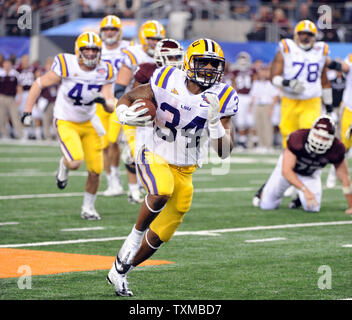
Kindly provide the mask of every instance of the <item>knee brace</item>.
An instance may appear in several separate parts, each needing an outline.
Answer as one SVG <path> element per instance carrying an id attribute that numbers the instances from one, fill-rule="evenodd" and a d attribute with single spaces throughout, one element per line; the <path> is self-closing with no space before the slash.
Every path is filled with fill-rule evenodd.
<path id="1" fill-rule="evenodd" d="M 136 174 L 136 167 L 134 162 L 130 163 L 125 163 L 126 170 L 127 170 L 132 173 L 135 174 Z"/>

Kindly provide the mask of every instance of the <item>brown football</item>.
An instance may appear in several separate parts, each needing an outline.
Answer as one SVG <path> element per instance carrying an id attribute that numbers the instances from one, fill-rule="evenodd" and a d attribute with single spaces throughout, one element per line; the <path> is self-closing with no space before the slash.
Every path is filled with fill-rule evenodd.
<path id="1" fill-rule="evenodd" d="M 140 107 L 136 109 L 136 111 L 141 110 L 145 108 L 148 108 L 148 112 L 142 115 L 143 116 L 151 115 L 151 120 L 154 120 L 156 113 L 156 107 L 154 103 L 150 100 L 148 99 L 139 99 L 134 102 L 138 102 L 141 101 L 145 103 L 145 105 Z"/>

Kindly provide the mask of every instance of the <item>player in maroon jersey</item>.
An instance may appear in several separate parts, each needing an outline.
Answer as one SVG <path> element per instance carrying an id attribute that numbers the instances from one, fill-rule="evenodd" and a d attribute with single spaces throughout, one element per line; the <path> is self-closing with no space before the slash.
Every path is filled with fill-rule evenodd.
<path id="1" fill-rule="evenodd" d="M 342 184 L 342 188 L 348 204 L 345 214 L 352 214 L 352 188 L 348 166 L 345 157 L 345 148 L 341 141 L 335 137 L 335 124 L 332 118 L 326 114 L 317 118 L 311 129 L 300 129 L 290 134 L 287 141 L 287 147 L 279 159 L 276 166 L 269 179 L 258 191 L 253 200 L 253 206 L 259 206 L 264 210 L 270 210 L 279 208 L 286 189 L 291 185 L 295 186 L 298 191 L 298 197 L 290 203 L 290 208 L 297 208 L 302 206 L 305 211 L 319 212 L 321 206 L 322 190 L 321 176 L 322 170 L 326 165 L 330 163 L 335 166 L 337 175 Z"/>
<path id="2" fill-rule="evenodd" d="M 170 39 L 162 39 L 156 45 L 154 57 L 155 63 L 144 63 L 140 64 L 139 68 L 136 73 L 134 77 L 135 81 L 133 87 L 143 84 L 148 83 L 155 69 L 168 65 L 171 65 L 177 68 L 181 69 L 183 65 L 183 50 L 180 44 L 176 40 Z"/>
<path id="3" fill-rule="evenodd" d="M 250 95 L 249 95 L 252 85 L 254 76 L 257 71 L 250 65 L 252 64 L 250 55 L 246 52 L 242 50 L 237 56 L 235 64 L 234 63 L 235 68 L 232 72 L 233 74 L 233 78 L 232 85 L 237 91 L 240 103 L 239 113 L 234 117 L 233 116 L 234 126 L 238 132 L 238 142 L 239 146 L 243 148 L 247 148 L 249 143 L 248 144 L 250 137 L 254 146 L 257 144 L 257 137 L 254 128 L 254 115 L 249 112 L 249 108 L 251 101 Z"/>

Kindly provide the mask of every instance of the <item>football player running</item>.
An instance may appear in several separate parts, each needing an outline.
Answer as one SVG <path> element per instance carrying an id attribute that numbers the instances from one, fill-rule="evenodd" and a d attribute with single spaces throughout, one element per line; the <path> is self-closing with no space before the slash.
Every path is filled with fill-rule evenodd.
<path id="1" fill-rule="evenodd" d="M 134 80 L 133 76 L 137 70 L 140 64 L 148 62 L 154 63 L 154 53 L 157 42 L 165 37 L 165 30 L 162 24 L 155 20 L 148 20 L 142 24 L 142 25 L 139 29 L 138 38 L 139 36 L 139 44 L 127 47 L 123 49 L 124 56 L 121 61 L 121 67 L 118 73 L 115 85 L 115 97 L 120 98 L 124 92 L 128 92 L 132 88 Z M 122 129 L 128 145 L 128 149 L 123 151 L 123 155 L 130 155 L 132 157 L 124 156 L 128 180 L 128 190 L 127 194 L 129 202 L 134 204 L 143 202 L 143 195 L 142 188 L 137 180 L 135 162 L 135 156 L 136 130 L 135 126 L 123 125 Z M 115 141 L 117 136 L 112 133 L 109 138 L 110 141 Z M 115 112 L 112 118 L 114 122 L 118 121 Z"/>
<path id="2" fill-rule="evenodd" d="M 104 137 L 103 153 L 104 157 L 104 167 L 106 174 L 108 188 L 103 193 L 104 196 L 116 196 L 123 193 L 123 188 L 120 177 L 120 147 L 118 142 L 118 138 L 121 127 L 119 124 L 113 123 L 113 114 L 106 112 L 102 106 L 98 103 L 97 108 L 97 113 L 107 133 Z M 114 15 L 108 15 L 101 20 L 100 27 L 100 36 L 102 40 L 102 46 L 101 59 L 110 63 L 115 67 L 118 73 L 121 64 L 121 60 L 123 56 L 122 49 L 127 47 L 132 44 L 128 41 L 122 39 L 122 24 L 120 19 Z"/>
<path id="3" fill-rule="evenodd" d="M 222 49 L 215 41 L 203 38 L 195 41 L 188 47 L 184 59 L 184 71 L 171 66 L 167 66 L 156 69 L 148 84 L 138 86 L 120 98 L 116 111 L 120 123 L 139 126 L 150 126 L 152 122 L 150 116 L 146 116 L 147 109 L 135 110 L 142 104 L 135 101 L 141 98 L 151 99 L 157 104 L 156 116 L 153 122 L 153 130 L 146 131 L 151 135 L 145 138 L 143 147 L 139 151 L 137 157 L 137 168 L 139 176 L 148 192 L 141 206 L 137 220 L 130 233 L 118 253 L 106 279 L 114 286 L 116 294 L 120 296 L 133 296 L 132 291 L 128 288 L 127 275 L 131 270 L 154 254 L 164 242 L 169 241 L 181 223 L 184 216 L 190 209 L 193 193 L 192 176 L 197 166 L 201 166 L 203 157 L 207 154 L 208 139 L 221 159 L 228 157 L 233 149 L 233 138 L 230 133 L 232 125 L 231 117 L 238 111 L 238 97 L 234 88 L 221 82 L 224 71 L 225 60 Z"/>
<path id="4" fill-rule="evenodd" d="M 106 112 L 113 113 L 116 102 L 113 94 L 112 85 L 116 77 L 116 72 L 110 63 L 101 61 L 101 51 L 102 43 L 100 37 L 93 32 L 85 32 L 78 37 L 75 43 L 75 55 L 66 53 L 56 55 L 51 70 L 36 80 L 30 90 L 22 118 L 23 125 L 31 125 L 31 113 L 34 105 L 39 96 L 42 89 L 60 83 L 54 109 L 54 119 L 61 150 L 63 155 L 60 160 L 56 178 L 58 188 L 63 189 L 67 186 L 69 170 L 78 170 L 84 160 L 88 172 L 81 214 L 82 219 L 97 220 L 101 218 L 95 208 L 95 202 L 99 185 L 100 174 L 103 170 L 103 137 L 105 133 L 104 127 L 96 113 L 96 103 L 100 103 Z"/>
<path id="5" fill-rule="evenodd" d="M 291 185 L 297 188 L 298 192 L 298 198 L 291 201 L 289 207 L 293 209 L 298 208 L 302 206 L 304 211 L 315 212 L 319 212 L 321 204 L 322 192 L 321 174 L 324 167 L 330 163 L 336 168 L 337 175 L 342 184 L 342 189 L 347 201 L 348 207 L 345 211 L 346 214 L 352 214 L 352 188 L 348 166 L 345 156 L 345 148 L 341 141 L 335 137 L 335 124 L 333 118 L 327 115 L 324 115 L 317 118 L 311 129 L 301 129 L 291 133 L 287 141 L 287 147 L 279 158 L 275 168 L 267 182 L 260 188 L 253 199 L 253 205 L 258 206 L 264 210 L 272 210 L 280 207 L 285 190 Z"/>
<path id="6" fill-rule="evenodd" d="M 281 120 L 279 126 L 282 135 L 283 147 L 285 149 L 287 138 L 289 134 L 299 129 L 309 129 L 317 117 L 321 115 L 323 101 L 328 113 L 332 111 L 332 90 L 327 75 L 327 59 L 329 52 L 329 48 L 327 44 L 320 41 L 316 42 L 317 28 L 314 23 L 308 20 L 302 20 L 296 25 L 294 31 L 294 40 L 290 39 L 283 39 L 279 42 L 279 46 L 273 62 L 271 66 L 271 80 L 274 85 L 282 89 L 283 93 L 281 104 Z"/>

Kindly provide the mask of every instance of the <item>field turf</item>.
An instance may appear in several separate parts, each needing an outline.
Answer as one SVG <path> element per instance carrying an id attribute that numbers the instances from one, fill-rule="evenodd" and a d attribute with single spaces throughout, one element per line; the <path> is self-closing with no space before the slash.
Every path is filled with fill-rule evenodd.
<path id="1" fill-rule="evenodd" d="M 86 177 L 85 168 L 71 174 L 66 189 L 60 190 L 56 188 L 55 175 L 60 155 L 58 146 L 41 144 L 17 144 L 1 143 L 0 151 L 0 300 L 7 300 L 241 300 L 331 300 L 352 298 L 352 217 L 345 215 L 346 203 L 339 183 L 335 189 L 324 189 L 321 213 L 310 213 L 288 209 L 289 198 L 284 198 L 281 209 L 264 212 L 252 206 L 252 198 L 255 192 L 268 177 L 278 157 L 278 153 L 266 155 L 233 151 L 230 167 L 223 166 L 226 175 L 214 175 L 211 168 L 221 168 L 219 163 L 207 164 L 194 174 L 194 196 L 191 209 L 186 215 L 183 223 L 170 242 L 165 244 L 151 259 L 165 261 L 170 263 L 138 267 L 129 276 L 130 287 L 134 293 L 133 298 L 120 298 L 115 296 L 113 288 L 105 280 L 110 264 L 94 270 L 89 270 L 32 275 L 30 287 L 21 289 L 21 285 L 30 284 L 21 279 L 25 270 L 35 271 L 34 266 L 40 265 L 39 272 L 50 265 L 61 266 L 61 256 L 73 257 L 73 261 L 79 262 L 81 256 L 91 255 L 92 265 L 98 257 L 113 261 L 115 255 L 134 224 L 138 211 L 138 206 L 129 204 L 125 195 L 118 197 L 105 197 L 99 195 L 96 202 L 96 208 L 102 217 L 101 221 L 87 221 L 80 218 L 80 210 Z M 102 175 L 99 193 L 106 189 L 106 178 Z M 125 190 L 127 186 L 125 170 L 121 169 Z M 327 173 L 327 167 L 323 172 L 323 182 Z M 27 253 L 22 260 L 18 258 L 22 253 Z M 70 265 L 63 266 L 70 271 Z"/>

